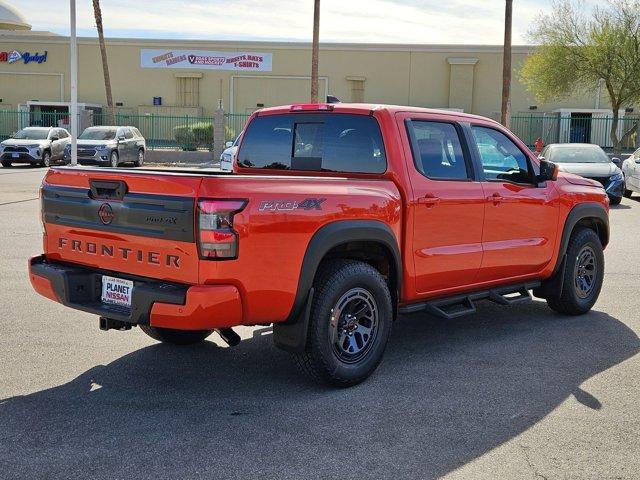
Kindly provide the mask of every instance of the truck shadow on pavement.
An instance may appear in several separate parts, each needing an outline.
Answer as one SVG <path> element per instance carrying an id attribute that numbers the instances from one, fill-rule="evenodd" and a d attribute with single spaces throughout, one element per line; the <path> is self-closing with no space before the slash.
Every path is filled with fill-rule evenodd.
<path id="1" fill-rule="evenodd" d="M 477 315 L 448 322 L 416 314 L 397 321 L 382 365 L 373 377 L 360 386 L 342 391 L 320 387 L 300 377 L 287 355 L 274 348 L 269 334 L 263 329 L 234 349 L 226 349 L 209 342 L 199 346 L 179 348 L 156 344 L 131 353 L 107 365 L 93 368 L 67 384 L 0 402 L 0 466 L 3 478 L 330 478 L 433 478 L 442 476 L 522 433 L 572 396 L 586 408 L 596 410 L 608 407 L 580 386 L 591 377 L 637 354 L 640 344 L 638 337 L 620 321 L 596 310 L 583 317 L 563 317 L 553 313 L 540 301 L 511 308 L 482 304 Z"/>

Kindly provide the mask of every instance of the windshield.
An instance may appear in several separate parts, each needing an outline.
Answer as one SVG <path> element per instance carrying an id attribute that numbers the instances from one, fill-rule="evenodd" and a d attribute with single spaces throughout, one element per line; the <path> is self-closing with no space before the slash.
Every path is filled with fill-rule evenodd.
<path id="1" fill-rule="evenodd" d="M 29 140 L 43 140 L 48 138 L 49 129 L 22 129 L 16 133 L 13 137 L 14 139 Z"/>
<path id="2" fill-rule="evenodd" d="M 548 155 L 548 160 L 557 163 L 608 163 L 610 162 L 609 158 L 601 148 L 597 147 L 561 147 L 551 148 Z"/>
<path id="3" fill-rule="evenodd" d="M 77 138 L 81 139 L 98 140 L 111 140 L 115 139 L 116 133 L 116 129 L 87 129 Z"/>

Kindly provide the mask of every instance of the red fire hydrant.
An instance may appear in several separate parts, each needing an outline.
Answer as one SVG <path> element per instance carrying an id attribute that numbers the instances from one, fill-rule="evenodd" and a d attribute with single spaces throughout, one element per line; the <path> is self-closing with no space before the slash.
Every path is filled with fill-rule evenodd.
<path id="1" fill-rule="evenodd" d="M 539 154 L 542 150 L 544 146 L 544 141 L 541 139 L 543 138 L 537 138 L 534 145 L 535 145 L 535 151 Z"/>

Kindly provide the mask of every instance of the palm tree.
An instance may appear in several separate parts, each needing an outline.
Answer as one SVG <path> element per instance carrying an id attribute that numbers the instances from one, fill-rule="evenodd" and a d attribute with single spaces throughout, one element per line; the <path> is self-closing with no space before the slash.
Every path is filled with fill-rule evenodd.
<path id="1" fill-rule="evenodd" d="M 501 122 L 505 127 L 509 128 L 510 120 L 511 73 L 512 53 L 511 55 L 512 33 L 512 0 L 506 0 L 505 13 L 504 51 L 503 56 L 503 85 L 502 94 L 501 117 Z"/>
<path id="2" fill-rule="evenodd" d="M 320 0 L 314 0 L 314 20 L 313 31 L 312 54 L 311 79 L 311 103 L 318 103 L 318 73 L 319 51 L 319 34 Z"/>
<path id="3" fill-rule="evenodd" d="M 111 125 L 115 125 L 114 110 L 109 71 L 107 55 L 104 38 L 101 9 L 99 2 L 99 0 L 92 0 L 93 2 L 94 15 L 99 39 L 99 44 L 101 53 L 105 86 L 106 98 L 107 102 L 109 123 Z"/>

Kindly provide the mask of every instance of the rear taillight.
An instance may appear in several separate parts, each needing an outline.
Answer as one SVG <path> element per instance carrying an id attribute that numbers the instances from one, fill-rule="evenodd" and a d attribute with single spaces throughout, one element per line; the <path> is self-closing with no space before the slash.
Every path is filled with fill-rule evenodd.
<path id="1" fill-rule="evenodd" d="M 243 210 L 247 204 L 247 200 L 204 199 L 198 201 L 198 235 L 200 256 L 204 259 L 235 259 L 238 255 L 239 237 L 237 231 L 233 227 L 233 221 L 234 215 Z"/>

